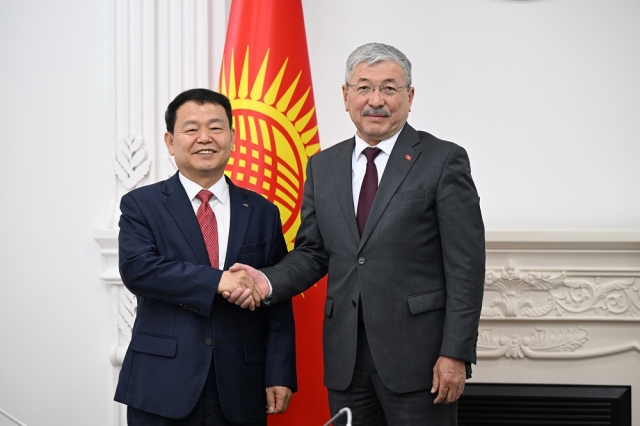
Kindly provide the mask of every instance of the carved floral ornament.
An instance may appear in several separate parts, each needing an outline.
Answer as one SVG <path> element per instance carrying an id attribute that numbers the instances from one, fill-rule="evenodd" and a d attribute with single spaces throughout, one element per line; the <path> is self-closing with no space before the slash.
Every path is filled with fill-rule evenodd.
<path id="1" fill-rule="evenodd" d="M 640 352 L 640 342 L 635 340 L 593 349 L 587 349 L 583 347 L 590 339 L 588 330 L 582 327 L 554 331 L 536 327 L 533 332 L 520 334 L 515 333 L 510 335 L 495 333 L 492 328 L 481 330 L 478 337 L 477 352 L 479 358 L 504 358 L 521 359 L 525 358 L 534 359 L 582 359 L 614 355 L 630 351 Z"/>
<path id="2" fill-rule="evenodd" d="M 131 293 L 122 285 L 117 287 L 118 310 L 117 308 L 116 320 L 118 332 L 118 338 L 111 347 L 110 358 L 111 365 L 118 367 L 122 364 L 126 350 L 131 339 L 133 326 L 137 310 L 137 301 L 136 296 Z"/>
<path id="3" fill-rule="evenodd" d="M 523 318 L 568 317 L 580 318 L 593 317 L 604 319 L 621 318 L 637 318 L 640 322 L 640 287 L 633 277 L 622 279 L 605 279 L 598 277 L 591 279 L 569 279 L 564 271 L 555 275 L 548 272 L 520 272 L 511 260 L 502 271 L 487 271 L 485 279 L 485 306 L 481 314 L 482 318 Z"/>
<path id="4" fill-rule="evenodd" d="M 540 358 L 542 354 L 556 354 L 556 358 L 558 352 L 572 352 L 584 345 L 589 339 L 587 330 L 579 328 L 559 331 L 554 331 L 548 332 L 548 330 L 536 328 L 534 332 L 524 336 L 513 334 L 511 336 L 495 334 L 492 328 L 486 329 L 481 332 L 478 337 L 478 356 L 485 358 L 496 358 L 501 357 L 522 359 L 526 356 L 528 358 Z"/>
<path id="5" fill-rule="evenodd" d="M 134 188 L 149 174 L 152 160 L 147 158 L 147 152 L 144 146 L 142 136 L 130 138 L 122 138 L 117 141 L 115 157 L 113 163 L 115 174 L 128 191 Z"/>

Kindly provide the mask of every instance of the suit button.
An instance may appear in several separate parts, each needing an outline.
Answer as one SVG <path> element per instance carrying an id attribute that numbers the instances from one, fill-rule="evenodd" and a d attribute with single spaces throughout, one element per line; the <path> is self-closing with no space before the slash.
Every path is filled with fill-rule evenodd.
<path id="1" fill-rule="evenodd" d="M 355 306 L 356 308 L 357 304 L 356 300 L 352 300 L 352 304 L 354 308 Z"/>
<path id="2" fill-rule="evenodd" d="M 205 343 L 207 346 L 211 346 L 212 344 L 212 339 L 208 338 L 205 339 Z"/>
<path id="3" fill-rule="evenodd" d="M 360 265 L 364 265 L 365 263 L 365 258 L 362 257 L 358 259 L 358 264 Z"/>

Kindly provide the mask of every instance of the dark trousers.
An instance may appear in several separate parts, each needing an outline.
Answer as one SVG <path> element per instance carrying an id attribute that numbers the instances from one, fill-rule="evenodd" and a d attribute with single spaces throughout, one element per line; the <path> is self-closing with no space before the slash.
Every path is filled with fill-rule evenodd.
<path id="1" fill-rule="evenodd" d="M 238 426 L 238 424 L 227 421 L 222 412 L 220 404 L 214 365 L 212 360 L 208 376 L 203 390 L 191 413 L 186 417 L 182 419 L 171 419 L 136 409 L 132 407 L 127 407 L 127 420 L 128 426 Z M 256 423 L 242 424 L 242 426 L 266 426 L 266 420 Z"/>
<path id="2" fill-rule="evenodd" d="M 354 374 L 349 387 L 343 391 L 328 389 L 329 403 L 332 417 L 343 407 L 349 407 L 353 413 L 352 426 L 457 426 L 457 402 L 446 405 L 433 403 L 435 395 L 431 394 L 430 389 L 419 391 L 399 394 L 392 391 L 384 385 L 377 372 L 370 350 L 364 324 L 360 321 L 358 329 L 358 338 L 357 351 Z M 334 426 L 341 426 L 346 424 L 346 416 L 342 415 L 339 420 L 334 421 Z"/>

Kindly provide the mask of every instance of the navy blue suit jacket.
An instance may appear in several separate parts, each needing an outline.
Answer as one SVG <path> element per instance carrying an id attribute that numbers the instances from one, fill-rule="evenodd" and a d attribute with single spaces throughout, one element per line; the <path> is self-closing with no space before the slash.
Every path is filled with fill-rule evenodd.
<path id="1" fill-rule="evenodd" d="M 230 303 L 215 293 L 223 271 L 211 267 L 202 235 L 191 203 L 177 174 L 169 179 L 131 191 L 122 198 L 119 240 L 119 261 L 121 277 L 126 287 L 137 296 L 138 306 L 130 344 L 124 359 L 114 400 L 136 408 L 170 418 L 183 418 L 192 410 L 203 389 L 212 359 L 214 359 L 221 404 L 225 416 L 230 422 L 247 423 L 263 420 L 266 415 L 266 386 L 285 386 L 296 390 L 294 321 L 291 300 L 250 311 Z M 229 241 L 224 271 L 238 261 L 261 269 L 276 264 L 287 252 L 278 208 L 256 193 L 237 187 L 229 179 L 231 215 Z"/>

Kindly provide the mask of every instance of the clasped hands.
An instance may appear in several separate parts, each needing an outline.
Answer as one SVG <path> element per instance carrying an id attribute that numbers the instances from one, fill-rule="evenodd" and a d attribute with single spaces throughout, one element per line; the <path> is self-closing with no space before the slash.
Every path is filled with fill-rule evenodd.
<path id="1" fill-rule="evenodd" d="M 231 303 L 233 303 L 243 308 L 248 308 L 252 311 L 259 306 L 263 299 L 268 296 L 270 289 L 265 277 L 261 272 L 247 265 L 236 263 L 228 271 L 224 271 L 218 286 L 217 293 L 220 294 Z"/>

